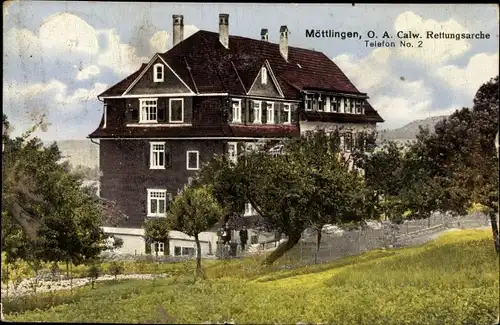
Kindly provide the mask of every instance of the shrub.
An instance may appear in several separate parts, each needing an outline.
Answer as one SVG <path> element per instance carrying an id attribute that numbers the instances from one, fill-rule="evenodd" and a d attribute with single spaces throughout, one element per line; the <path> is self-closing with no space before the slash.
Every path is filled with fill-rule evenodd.
<path id="1" fill-rule="evenodd" d="M 115 281 L 117 280 L 117 276 L 124 273 L 124 263 L 122 262 L 118 262 L 114 261 L 109 265 L 108 270 L 109 274 L 114 276 L 115 277 Z"/>

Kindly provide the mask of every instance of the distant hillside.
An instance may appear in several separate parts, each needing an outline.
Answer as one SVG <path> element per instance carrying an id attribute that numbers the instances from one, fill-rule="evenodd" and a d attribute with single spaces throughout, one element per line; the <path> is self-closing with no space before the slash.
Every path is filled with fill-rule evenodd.
<path id="1" fill-rule="evenodd" d="M 91 168 L 95 168 L 98 167 L 98 154 L 99 146 L 89 140 L 66 140 L 62 141 L 56 141 L 63 156 L 73 167 L 79 166 L 79 165 Z M 49 145 L 53 142 L 46 142 L 45 145 Z"/>
<path id="2" fill-rule="evenodd" d="M 437 123 L 444 119 L 448 116 L 437 116 L 414 121 L 400 128 L 391 130 L 380 130 L 378 133 L 378 141 L 386 140 L 390 140 L 400 142 L 412 141 L 416 139 L 416 136 L 419 132 L 419 127 L 428 128 L 432 132 L 434 132 L 434 128 Z"/>

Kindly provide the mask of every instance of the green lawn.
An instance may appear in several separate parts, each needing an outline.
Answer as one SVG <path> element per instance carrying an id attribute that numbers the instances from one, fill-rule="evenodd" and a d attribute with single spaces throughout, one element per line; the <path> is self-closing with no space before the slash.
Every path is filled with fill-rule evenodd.
<path id="1" fill-rule="evenodd" d="M 326 264 L 279 271 L 274 268 L 260 268 L 258 259 L 208 262 L 205 270 L 208 280 L 194 282 L 192 275 L 192 263 L 175 264 L 176 275 L 168 279 L 98 283 L 95 291 L 86 287 L 78 289 L 72 293 L 44 294 L 14 302 L 3 302 L 7 320 L 18 321 L 162 323 L 182 323 L 221 322 L 233 319 L 236 323 L 294 323 L 298 322 L 340 324 L 398 324 L 492 324 L 499 313 L 499 294 L 498 261 L 493 247 L 490 230 L 461 230 L 451 232 L 428 244 L 418 247 L 393 250 L 378 250 Z"/>

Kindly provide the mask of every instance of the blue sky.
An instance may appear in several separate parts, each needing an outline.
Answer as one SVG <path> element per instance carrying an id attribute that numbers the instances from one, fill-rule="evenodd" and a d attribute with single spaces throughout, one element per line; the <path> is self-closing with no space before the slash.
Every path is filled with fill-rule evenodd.
<path id="1" fill-rule="evenodd" d="M 151 58 L 157 52 L 164 52 L 172 46 L 172 14 L 184 14 L 185 37 L 199 29 L 218 31 L 218 13 L 229 13 L 229 34 L 255 38 L 259 38 L 261 28 L 268 28 L 270 42 L 278 42 L 280 25 L 287 25 L 290 31 L 289 45 L 322 51 L 336 63 L 361 91 L 369 93 L 371 103 L 386 121 L 381 128 L 396 128 L 416 119 L 451 113 L 455 109 L 471 105 L 474 94 L 480 85 L 498 74 L 498 25 L 499 15 L 497 5 L 456 4 L 444 5 L 419 5 L 281 4 L 202 4 L 149 3 L 21 1 L 5 3 L 3 8 L 4 22 L 4 89 L 3 107 L 14 127 L 14 134 L 21 134 L 41 116 L 45 116 L 46 129 L 37 133 L 45 141 L 72 139 L 83 139 L 97 127 L 102 114 L 102 103 L 95 97 L 102 91 L 125 77 Z M 357 31 L 364 36 L 370 29 L 380 35 L 385 31 L 395 34 L 399 30 L 423 33 L 429 30 L 437 32 L 458 33 L 466 32 L 491 34 L 490 40 L 437 40 L 423 39 L 423 48 L 366 48 L 364 41 L 305 37 L 305 30 L 313 28 L 343 31 Z"/>

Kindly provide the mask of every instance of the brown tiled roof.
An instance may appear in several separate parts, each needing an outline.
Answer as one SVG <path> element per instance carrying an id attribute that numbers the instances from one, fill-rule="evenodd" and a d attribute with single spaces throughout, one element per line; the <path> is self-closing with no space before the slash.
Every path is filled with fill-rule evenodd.
<path id="1" fill-rule="evenodd" d="M 236 126 L 230 125 L 216 127 L 212 126 L 190 126 L 174 127 L 170 126 L 162 127 L 140 127 L 110 128 L 102 129 L 101 127 L 97 128 L 94 132 L 89 135 L 90 138 L 151 138 L 160 137 L 164 138 L 173 137 L 178 138 L 189 137 L 267 137 L 288 137 L 299 136 L 299 126 L 291 125 Z"/>
<path id="2" fill-rule="evenodd" d="M 99 95 L 98 96 L 98 97 L 103 96 L 119 96 L 123 94 L 123 93 L 138 76 L 147 65 L 146 63 L 143 63 L 140 68 L 140 69 L 135 72 L 129 76 L 122 80 Z"/>

